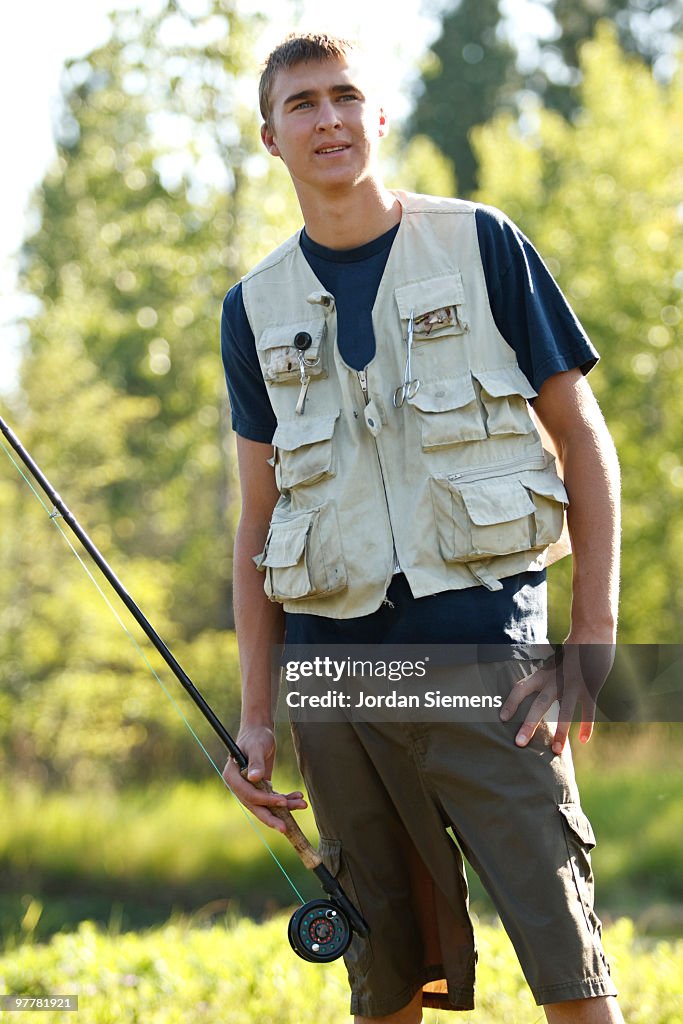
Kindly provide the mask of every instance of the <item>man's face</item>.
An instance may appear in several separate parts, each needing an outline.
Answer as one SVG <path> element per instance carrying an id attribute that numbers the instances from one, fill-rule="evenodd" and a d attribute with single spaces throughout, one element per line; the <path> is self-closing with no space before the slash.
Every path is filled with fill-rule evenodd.
<path id="1" fill-rule="evenodd" d="M 325 192 L 348 188 L 372 174 L 378 140 L 384 133 L 384 115 L 368 89 L 368 77 L 359 64 L 342 60 L 304 62 L 278 72 L 271 88 L 271 122 L 262 128 L 262 140 L 271 154 L 282 158 L 300 195 L 302 189 Z"/>

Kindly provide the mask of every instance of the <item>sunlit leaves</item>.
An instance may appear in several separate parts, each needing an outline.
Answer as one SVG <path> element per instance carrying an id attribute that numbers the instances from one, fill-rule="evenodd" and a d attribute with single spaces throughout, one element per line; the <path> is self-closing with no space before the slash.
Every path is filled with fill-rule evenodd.
<path id="1" fill-rule="evenodd" d="M 35 196 L 36 228 L 23 250 L 23 286 L 35 299 L 35 313 L 27 319 L 19 392 L 3 412 L 159 630 L 173 641 L 210 645 L 222 708 L 234 712 L 237 672 L 227 656 L 227 639 L 213 631 L 230 623 L 231 548 L 235 506 L 231 444 L 226 443 L 227 409 L 218 338 L 221 299 L 250 259 L 241 246 L 241 166 L 260 143 L 254 115 L 244 105 L 238 78 L 250 65 L 250 19 L 237 16 L 230 5 L 209 3 L 143 17 L 138 11 L 115 15 L 111 40 L 65 70 L 58 157 Z M 139 687 L 146 670 L 132 667 L 125 637 L 88 583 L 78 586 L 80 569 L 9 462 L 2 470 L 0 554 L 0 659 L 3 688 L 12 695 L 12 739 L 3 748 L 5 767 L 18 743 L 23 752 L 22 771 L 42 770 L 78 785 L 90 774 L 113 782 L 123 759 L 132 776 L 150 762 L 152 737 L 172 771 L 175 732 L 167 723 L 167 698 L 155 691 L 144 732 L 129 726 L 112 696 L 117 678 Z M 46 723 L 52 717 L 61 739 L 50 743 Z M 262 241 L 258 216 L 249 240 Z M 246 201 L 258 212 L 260 200 L 250 192 Z"/>
<path id="2" fill-rule="evenodd" d="M 683 379 L 683 353 L 676 333 L 681 316 L 683 241 L 680 212 L 683 195 L 683 93 L 680 78 L 666 87 L 656 82 L 647 66 L 622 54 L 608 25 L 602 24 L 595 40 L 583 48 L 582 114 L 573 125 L 542 109 L 524 132 L 511 117 L 500 117 L 476 133 L 481 165 L 481 198 L 508 211 L 538 246 L 604 358 L 590 378 L 616 440 L 622 464 L 624 488 L 622 638 L 631 642 L 674 641 L 679 638 L 683 599 L 683 558 L 680 541 L 683 501 L 680 474 L 683 428 L 678 410 Z"/>

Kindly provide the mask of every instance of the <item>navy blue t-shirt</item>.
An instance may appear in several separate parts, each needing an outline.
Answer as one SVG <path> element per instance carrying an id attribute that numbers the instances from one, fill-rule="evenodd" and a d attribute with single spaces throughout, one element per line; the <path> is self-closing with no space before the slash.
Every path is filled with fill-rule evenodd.
<path id="1" fill-rule="evenodd" d="M 479 586 L 414 600 L 402 578 L 395 580 L 389 595 L 391 602 L 369 617 L 339 621 L 301 613 L 287 616 L 287 634 L 289 643 L 370 642 L 365 636 L 391 637 L 392 642 L 455 643 L 543 643 L 546 635 L 546 599 L 545 572 L 531 572 L 503 579 L 503 590 L 491 592 Z M 498 210 L 479 205 L 474 215 L 491 311 L 500 333 L 515 351 L 519 365 L 537 392 L 550 375 L 579 366 L 585 373 L 598 361 L 597 353 L 536 250 L 518 228 Z M 312 241 L 303 229 L 300 239 L 301 250 L 319 281 L 335 298 L 339 351 L 348 365 L 361 370 L 374 357 L 375 343 L 371 315 L 379 284 L 399 225 L 376 239 L 353 250 L 328 249 Z M 240 282 L 224 298 L 221 331 L 221 348 L 231 406 L 233 430 L 247 439 L 270 444 L 277 423 L 259 365 L 253 334 L 244 307 Z"/>

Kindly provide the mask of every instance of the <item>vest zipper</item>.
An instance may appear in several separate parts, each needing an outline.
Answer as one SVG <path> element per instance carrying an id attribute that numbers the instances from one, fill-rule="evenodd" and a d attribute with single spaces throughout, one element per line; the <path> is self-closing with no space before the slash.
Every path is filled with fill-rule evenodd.
<path id="1" fill-rule="evenodd" d="M 393 575 L 401 571 L 396 549 L 395 539 L 391 520 L 389 503 L 382 463 L 376 438 L 374 438 L 384 493 L 387 512 L 387 517 L 392 538 L 393 560 L 394 564 Z M 369 400 L 366 369 L 356 371 L 362 392 L 365 406 L 369 405 Z"/>
<path id="2" fill-rule="evenodd" d="M 546 456 L 540 455 L 533 457 L 521 458 L 495 462 L 479 468 L 466 470 L 446 475 L 446 479 L 460 483 L 508 475 L 523 469 L 542 469 L 547 468 Z"/>

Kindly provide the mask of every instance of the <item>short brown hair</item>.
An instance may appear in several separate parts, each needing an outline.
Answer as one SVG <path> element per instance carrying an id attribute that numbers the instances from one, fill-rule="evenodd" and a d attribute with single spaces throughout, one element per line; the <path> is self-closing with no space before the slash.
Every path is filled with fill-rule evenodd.
<path id="1" fill-rule="evenodd" d="M 271 116 L 270 95 L 275 76 L 280 69 L 290 68 L 300 63 L 314 61 L 322 62 L 326 60 L 346 58 L 358 49 L 358 44 L 344 38 L 314 33 L 299 35 L 291 33 L 270 53 L 265 62 L 259 82 L 259 105 L 264 122 L 268 124 Z"/>

